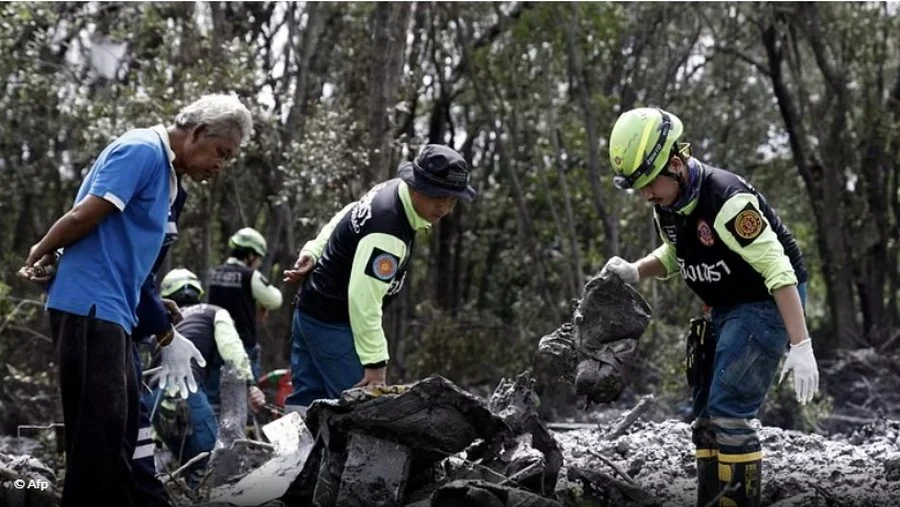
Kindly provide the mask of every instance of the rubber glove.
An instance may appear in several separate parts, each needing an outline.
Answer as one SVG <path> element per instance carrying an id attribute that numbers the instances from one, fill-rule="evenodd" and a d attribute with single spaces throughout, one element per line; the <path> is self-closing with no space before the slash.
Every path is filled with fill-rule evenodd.
<path id="1" fill-rule="evenodd" d="M 819 381 L 819 374 L 815 357 L 813 351 L 811 338 L 807 338 L 799 343 L 791 345 L 790 350 L 782 370 L 779 382 L 780 384 L 788 372 L 794 370 L 793 382 L 798 402 L 803 405 L 812 400 L 818 391 Z"/>
<path id="2" fill-rule="evenodd" d="M 191 359 L 195 359 L 200 367 L 204 367 L 206 362 L 199 350 L 195 347 L 193 343 L 173 328 L 174 335 L 170 345 L 161 348 L 161 368 L 156 376 L 158 380 L 160 389 L 164 391 L 178 391 L 183 399 L 187 398 L 190 393 L 198 392 L 191 365 Z"/>
<path id="3" fill-rule="evenodd" d="M 603 269 L 612 273 L 620 277 L 625 282 L 631 284 L 637 283 L 640 279 L 639 271 L 636 264 L 628 262 L 618 256 L 614 256 L 607 262 Z"/>

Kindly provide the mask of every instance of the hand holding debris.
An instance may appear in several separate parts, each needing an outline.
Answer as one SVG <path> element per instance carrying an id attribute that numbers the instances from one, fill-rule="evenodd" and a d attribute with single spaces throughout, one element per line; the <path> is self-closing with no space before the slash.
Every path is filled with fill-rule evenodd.
<path id="1" fill-rule="evenodd" d="M 637 283 L 640 279 L 639 271 L 636 264 L 627 261 L 617 256 L 613 256 L 605 265 L 601 274 L 604 272 L 609 272 L 618 276 L 625 282 L 631 284 Z"/>
<path id="2" fill-rule="evenodd" d="M 591 402 L 604 403 L 616 400 L 624 388 L 626 370 L 633 358 L 638 339 L 649 324 L 651 313 L 650 307 L 640 294 L 627 284 L 624 278 L 614 274 L 613 270 L 606 269 L 586 284 L 581 298 L 570 323 L 566 323 L 551 334 L 541 339 L 536 359 L 544 368 L 574 383 L 577 395 L 585 395 Z"/>

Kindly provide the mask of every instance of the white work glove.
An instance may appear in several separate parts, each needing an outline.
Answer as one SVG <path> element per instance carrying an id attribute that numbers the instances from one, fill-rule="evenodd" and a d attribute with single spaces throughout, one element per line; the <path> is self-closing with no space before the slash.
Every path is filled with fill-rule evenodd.
<path id="1" fill-rule="evenodd" d="M 161 349 L 161 361 L 160 370 L 157 374 L 159 388 L 164 391 L 178 391 L 183 399 L 188 398 L 188 390 L 192 393 L 197 392 L 197 385 L 195 381 L 191 365 L 191 359 L 195 359 L 200 367 L 206 366 L 206 362 L 199 350 L 187 339 L 176 330 L 173 330 L 174 336 L 170 344 Z"/>
<path id="2" fill-rule="evenodd" d="M 788 372 L 794 370 L 793 382 L 798 402 L 803 405 L 812 400 L 814 396 L 818 391 L 819 375 L 817 364 L 813 351 L 811 339 L 807 338 L 799 343 L 791 345 L 789 353 L 783 367 L 779 381 L 779 385 Z"/>
<path id="3" fill-rule="evenodd" d="M 636 264 L 628 262 L 618 256 L 614 256 L 607 262 L 603 269 L 604 271 L 608 271 L 618 276 L 626 283 L 632 284 L 637 283 L 640 279 L 639 271 Z"/>

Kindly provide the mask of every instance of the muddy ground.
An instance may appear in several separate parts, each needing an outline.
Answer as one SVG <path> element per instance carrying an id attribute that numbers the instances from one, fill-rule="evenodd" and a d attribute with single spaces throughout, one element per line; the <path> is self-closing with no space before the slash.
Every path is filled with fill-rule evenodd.
<path id="1" fill-rule="evenodd" d="M 785 421 L 784 415 L 772 410 L 763 415 L 760 431 L 765 455 L 763 469 L 763 505 L 794 506 L 877 506 L 900 505 L 900 375 L 895 373 L 900 357 L 863 349 L 844 353 L 838 360 L 822 361 L 823 388 L 833 401 L 832 413 L 816 422 L 814 432 L 788 431 L 769 425 L 771 420 Z M 556 488 L 559 500 L 565 505 L 694 505 L 696 484 L 689 425 L 668 407 L 656 402 L 618 437 L 608 438 L 608 433 L 634 405 L 637 396 L 628 393 L 614 405 L 595 406 L 588 412 L 581 411 L 580 421 L 591 423 L 570 431 L 552 431 L 563 451 L 564 462 Z M 10 435 L 0 439 L 0 505 L 10 505 L 14 492 L 8 488 L 16 476 L 54 479 L 63 475 L 56 428 L 22 427 L 22 440 Z M 9 405 L 0 396 L 0 406 L 19 408 L 18 417 L 8 418 L 5 433 L 15 435 L 16 423 L 45 423 L 56 418 L 38 416 L 53 399 L 45 384 L 6 373 L 2 390 L 29 402 Z M 37 457 L 42 463 L 20 458 L 24 455 Z"/>
<path id="2" fill-rule="evenodd" d="M 900 421 L 878 421 L 847 435 L 825 436 L 765 427 L 759 429 L 764 451 L 763 505 L 792 506 L 888 506 L 900 503 Z M 649 505 L 694 505 L 696 490 L 696 476 L 689 425 L 679 421 L 647 422 L 638 420 L 623 436 L 607 440 L 599 429 L 584 429 L 554 433 L 564 451 L 565 463 L 557 490 L 570 506 L 582 499 L 591 504 L 638 504 L 626 495 L 617 496 L 594 490 L 577 477 L 579 468 L 602 472 L 632 484 L 652 497 Z M 619 469 L 626 478 L 614 469 L 613 465 Z"/>

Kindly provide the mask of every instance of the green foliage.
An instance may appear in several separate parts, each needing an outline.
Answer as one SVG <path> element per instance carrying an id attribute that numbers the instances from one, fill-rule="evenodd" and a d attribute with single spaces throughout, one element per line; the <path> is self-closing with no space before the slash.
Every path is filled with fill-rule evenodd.
<path id="1" fill-rule="evenodd" d="M 504 320 L 485 312 L 467 314 L 463 317 L 449 315 L 424 302 L 417 309 L 417 319 L 410 327 L 408 359 L 406 363 L 411 378 L 421 378 L 431 375 L 440 374 L 462 385 L 493 386 L 503 376 L 512 377 L 530 366 L 533 352 L 536 348 L 537 340 L 526 334 L 526 326 L 514 326 L 507 323 L 517 321 L 521 315 Z M 517 315 L 521 310 L 512 309 Z"/>
<path id="2" fill-rule="evenodd" d="M 880 4 L 813 4 L 829 37 L 820 38 L 849 82 L 850 108 L 841 116 L 834 91 L 813 56 L 814 24 L 803 24 L 805 5 L 618 3 L 344 3 L 19 3 L 0 5 L 0 205 L 4 271 L 11 273 L 55 220 L 69 209 L 82 176 L 105 144 L 128 128 L 171 122 L 179 109 L 205 92 L 236 92 L 254 112 L 255 133 L 236 161 L 215 182 L 186 182 L 190 197 L 167 267 L 185 266 L 201 274 L 224 258 L 228 234 L 244 225 L 265 233 L 272 253 L 263 269 L 278 283 L 278 266 L 291 266 L 300 248 L 336 212 L 432 139 L 448 141 L 471 159 L 478 200 L 458 205 L 457 213 L 417 241 L 408 295 L 386 316 L 401 323 L 391 328 L 392 358 L 413 377 L 440 372 L 464 382 L 493 382 L 527 367 L 539 339 L 570 316 L 570 300 L 581 295 L 577 280 L 598 273 L 610 255 L 639 259 L 659 243 L 647 206 L 636 194 L 613 189 L 606 157 L 606 136 L 621 110 L 635 106 L 661 106 L 680 115 L 696 157 L 744 175 L 765 194 L 801 244 L 810 272 L 807 311 L 814 336 L 833 334 L 834 286 L 826 268 L 846 262 L 853 276 L 874 278 L 872 266 L 898 266 L 896 212 L 877 207 L 897 185 L 898 130 L 896 104 L 886 100 L 897 78 L 898 13 Z M 636 387 L 656 391 L 676 405 L 683 396 L 683 328 L 701 304 L 678 278 L 668 281 L 644 281 L 638 287 L 654 308 L 654 323 L 641 342 Z M 822 210 L 799 170 L 759 33 L 775 19 L 792 37 L 783 70 L 812 146 L 834 180 L 838 199 L 852 202 L 846 219 L 820 223 Z M 286 305 L 263 325 L 266 367 L 285 367 L 291 308 Z M 885 299 L 883 326 L 897 326 L 897 272 L 888 270 L 870 292 Z M 829 260 L 822 235 L 832 230 L 848 231 L 853 254 Z M 36 297 L 37 289 L 14 283 L 12 296 Z M 866 146 L 884 148 L 879 164 L 868 164 Z M 858 179 L 857 191 L 838 188 L 851 172 Z M 380 75 L 374 61 L 389 62 L 398 72 Z M 374 45 L 377 30 L 387 33 L 391 48 Z M 862 322 L 859 294 L 850 312 Z M 377 119 L 387 120 L 383 133 L 371 130 Z M 11 297 L 1 296 L 0 309 L 7 311 Z M 832 131 L 841 142 L 826 141 Z"/>

